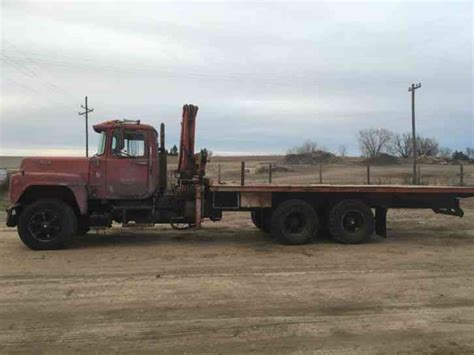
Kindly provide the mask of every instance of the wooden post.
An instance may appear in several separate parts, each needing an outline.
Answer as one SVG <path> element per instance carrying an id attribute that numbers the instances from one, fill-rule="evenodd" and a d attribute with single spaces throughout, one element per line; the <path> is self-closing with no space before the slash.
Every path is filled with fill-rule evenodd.
<path id="1" fill-rule="evenodd" d="M 272 181 L 272 163 L 269 163 L 269 182 L 271 185 Z"/>
<path id="2" fill-rule="evenodd" d="M 320 163 L 319 166 L 319 183 L 321 184 L 323 183 L 322 170 L 322 163 Z"/>
<path id="3" fill-rule="evenodd" d="M 221 184 L 221 164 L 218 164 L 218 184 Z"/>
<path id="4" fill-rule="evenodd" d="M 367 167 L 367 184 L 369 185 L 371 184 L 370 173 L 370 164 L 368 164 Z"/>
<path id="5" fill-rule="evenodd" d="M 460 165 L 460 185 L 463 186 L 464 184 L 464 168 L 462 162 Z"/>
<path id="6" fill-rule="evenodd" d="M 419 165 L 416 167 L 418 168 L 417 177 L 417 185 L 421 185 L 421 166 Z"/>
<path id="7" fill-rule="evenodd" d="M 244 186 L 245 184 L 245 163 L 243 160 L 241 163 L 241 186 Z"/>
<path id="8" fill-rule="evenodd" d="M 412 102 L 412 136 L 413 146 L 412 150 L 413 154 L 413 179 L 412 183 L 415 184 L 417 183 L 417 168 L 416 170 L 417 162 L 417 155 L 416 146 L 417 148 L 416 139 L 415 118 L 415 90 L 421 88 L 421 83 L 416 84 L 412 83 L 408 90 L 411 94 Z M 420 180 L 418 176 L 418 185 Z"/>

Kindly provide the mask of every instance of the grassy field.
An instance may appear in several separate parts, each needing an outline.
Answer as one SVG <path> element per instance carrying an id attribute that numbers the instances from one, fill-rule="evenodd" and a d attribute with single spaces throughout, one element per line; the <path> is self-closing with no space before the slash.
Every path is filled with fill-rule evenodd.
<path id="1" fill-rule="evenodd" d="M 221 165 L 221 178 L 224 183 L 240 183 L 240 161 L 244 159 L 247 172 L 245 178 L 247 183 L 268 183 L 268 173 L 258 173 L 259 167 L 267 165 L 271 163 L 289 170 L 272 172 L 272 183 L 306 184 L 319 184 L 319 165 L 286 165 L 281 163 L 282 157 L 268 157 L 264 160 L 248 160 L 244 157 L 221 161 L 217 158 L 212 160 L 207 171 L 208 176 L 217 182 L 218 166 Z M 367 184 L 367 166 L 360 162 L 349 161 L 340 163 L 322 164 L 322 178 L 324 184 Z M 420 185 L 460 185 L 460 167 L 456 165 L 420 165 Z M 370 166 L 371 184 L 411 184 L 412 172 L 412 164 L 406 164 Z M 474 185 L 474 165 L 465 165 L 464 170 L 464 185 Z"/>

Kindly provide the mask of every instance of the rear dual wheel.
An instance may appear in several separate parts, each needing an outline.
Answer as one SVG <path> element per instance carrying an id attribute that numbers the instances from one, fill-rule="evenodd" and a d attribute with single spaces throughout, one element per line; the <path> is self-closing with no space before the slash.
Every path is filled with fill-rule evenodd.
<path id="1" fill-rule="evenodd" d="M 272 235 L 278 239 L 283 244 L 292 245 L 305 244 L 311 241 L 320 226 L 317 213 L 311 205 L 304 201 L 300 200 L 289 200 L 279 205 L 272 214 L 270 227 Z M 362 201 L 358 200 L 343 200 L 335 205 L 331 210 L 327 219 L 327 227 L 333 239 L 344 244 L 359 244 L 369 241 L 375 230 L 375 223 L 373 213 L 369 206 Z"/>
<path id="2" fill-rule="evenodd" d="M 306 202 L 301 200 L 289 200 L 280 204 L 274 211 L 271 218 L 271 233 L 280 243 L 288 245 L 297 245 L 309 243 L 316 233 L 319 223 L 317 214 L 312 206 Z"/>
<path id="3" fill-rule="evenodd" d="M 375 226 L 373 213 L 369 206 L 359 200 L 343 200 L 335 205 L 331 210 L 328 221 L 328 228 L 331 235 L 335 240 L 345 244 L 360 244 L 368 241 L 374 233 Z"/>

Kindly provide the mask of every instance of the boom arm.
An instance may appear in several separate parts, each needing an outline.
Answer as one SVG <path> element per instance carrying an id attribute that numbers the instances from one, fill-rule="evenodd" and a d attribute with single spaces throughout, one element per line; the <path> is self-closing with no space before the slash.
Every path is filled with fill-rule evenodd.
<path id="1" fill-rule="evenodd" d="M 195 133 L 195 121 L 198 109 L 198 106 L 188 105 L 184 105 L 183 110 L 181 128 L 180 146 L 178 164 L 178 172 L 181 179 L 191 179 L 196 173 L 196 164 L 194 155 Z"/>

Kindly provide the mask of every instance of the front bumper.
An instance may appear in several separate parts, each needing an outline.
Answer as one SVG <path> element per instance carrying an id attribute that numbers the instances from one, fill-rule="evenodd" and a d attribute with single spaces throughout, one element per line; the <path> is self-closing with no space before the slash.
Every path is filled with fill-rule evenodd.
<path id="1" fill-rule="evenodd" d="M 20 205 L 18 204 L 11 206 L 6 209 L 7 214 L 6 223 L 7 227 L 13 227 L 17 226 L 18 221 L 19 211 Z"/>

